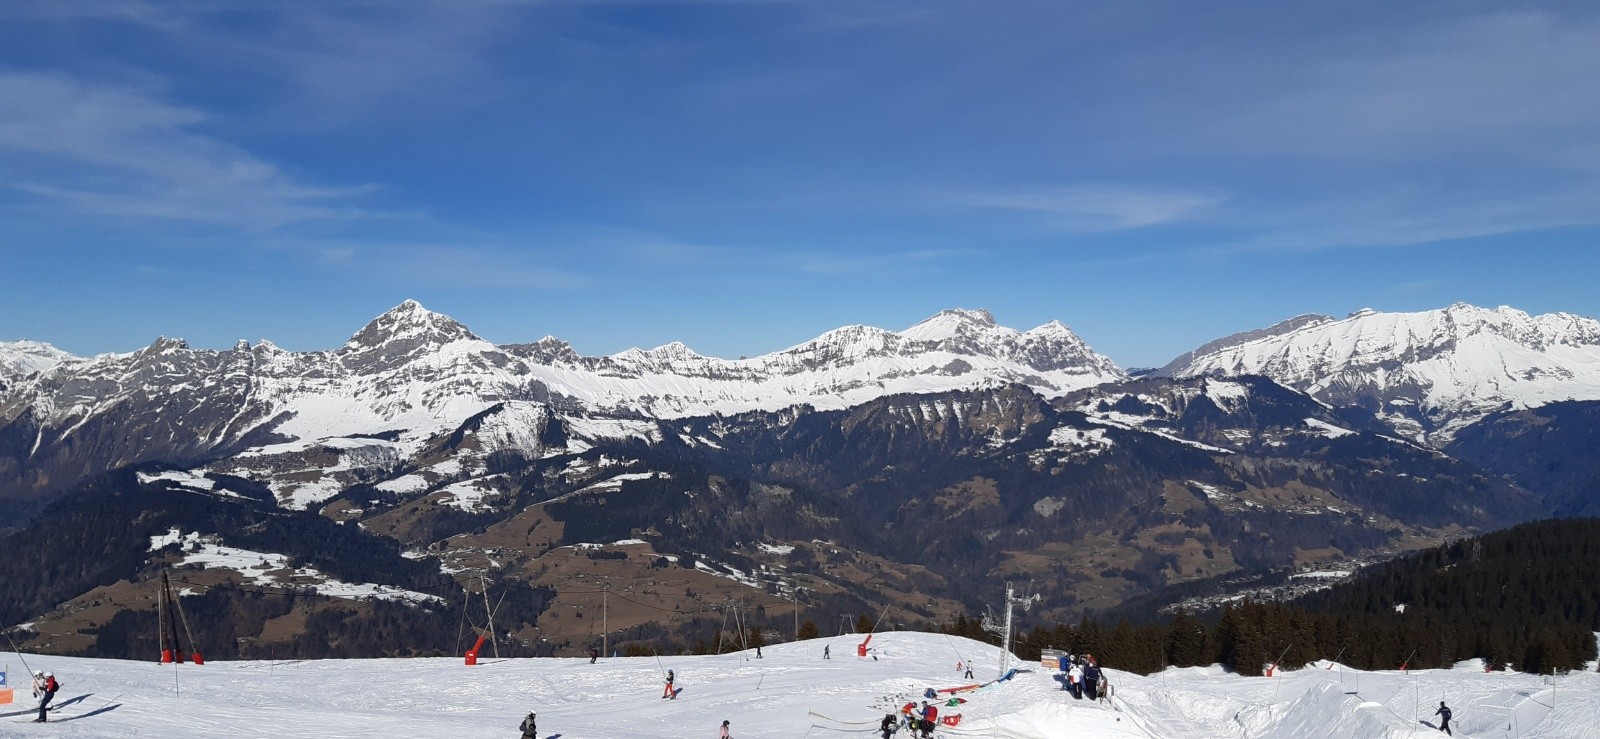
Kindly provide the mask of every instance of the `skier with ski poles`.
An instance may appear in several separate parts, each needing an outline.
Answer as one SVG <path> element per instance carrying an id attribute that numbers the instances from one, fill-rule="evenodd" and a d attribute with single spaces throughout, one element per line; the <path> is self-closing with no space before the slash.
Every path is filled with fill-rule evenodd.
<path id="1" fill-rule="evenodd" d="M 52 673 L 36 674 L 34 681 L 34 695 L 41 698 L 39 705 L 39 717 L 33 722 L 38 723 L 47 722 L 46 712 L 49 704 L 60 688 L 60 684 Z"/>

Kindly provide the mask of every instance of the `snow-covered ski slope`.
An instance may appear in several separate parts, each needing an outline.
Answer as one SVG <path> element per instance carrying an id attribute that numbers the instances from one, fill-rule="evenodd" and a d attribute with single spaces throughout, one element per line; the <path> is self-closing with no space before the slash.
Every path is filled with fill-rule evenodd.
<path id="1" fill-rule="evenodd" d="M 31 667 L 53 671 L 65 683 L 50 725 L 32 725 L 25 685 L 12 706 L 0 706 L 0 737 L 149 737 L 514 737 L 525 713 L 537 710 L 541 739 L 714 738 L 723 719 L 737 738 L 870 737 L 885 711 L 932 688 L 967 685 L 955 668 L 958 659 L 976 658 L 980 681 L 997 675 L 998 649 L 936 634 L 885 633 L 871 640 L 877 660 L 855 657 L 856 635 L 769 646 L 759 660 L 750 651 L 718 656 L 604 659 L 592 666 L 583 658 L 493 660 L 468 668 L 457 658 L 214 663 L 174 668 L 151 663 L 28 655 Z M 1213 668 L 1178 669 L 1147 678 L 1109 670 L 1120 710 L 1070 698 L 1045 668 L 1027 665 L 1013 680 L 960 694 L 968 703 L 940 711 L 963 715 L 959 727 L 941 727 L 935 736 L 950 738 L 1222 737 L 1437 737 L 1431 713 L 1442 697 L 1454 709 L 1456 737 L 1600 737 L 1600 674 L 1582 673 L 1554 679 L 1514 673 L 1485 673 L 1471 667 L 1403 673 L 1312 667 L 1269 678 L 1241 678 Z M 676 700 L 661 699 L 663 667 L 675 669 L 682 692 Z M 831 646 L 832 660 L 822 660 L 823 645 Z M 24 674 L 11 655 L 12 675 Z"/>

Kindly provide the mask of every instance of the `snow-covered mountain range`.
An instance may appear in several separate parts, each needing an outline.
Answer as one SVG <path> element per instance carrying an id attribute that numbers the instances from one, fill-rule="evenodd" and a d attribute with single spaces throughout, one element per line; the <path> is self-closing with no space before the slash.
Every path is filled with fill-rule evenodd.
<path id="1" fill-rule="evenodd" d="M 136 352 L 78 359 L 37 343 L 0 346 L 6 391 L 0 398 L 0 436 L 28 452 L 20 459 L 0 461 L 0 473 L 12 473 L 31 487 L 113 466 L 156 459 L 187 463 L 216 458 L 303 455 L 322 448 L 360 449 L 370 462 L 411 457 L 426 441 L 492 408 L 500 433 L 491 435 L 527 459 L 541 455 L 538 438 L 552 408 L 569 415 L 614 419 L 667 418 L 781 409 L 803 404 L 822 409 L 845 408 L 888 395 L 1024 384 L 1049 397 L 1125 377 L 1123 372 L 1057 321 L 1023 332 L 997 325 L 986 311 L 947 310 L 900 333 L 861 325 L 841 328 L 789 349 L 749 359 L 729 360 L 698 355 L 680 343 L 600 357 L 584 357 L 551 336 L 531 344 L 495 346 L 458 322 L 409 300 L 371 321 L 338 350 L 290 353 L 264 341 L 223 351 L 192 349 L 180 340 L 163 338 Z M 329 494 L 352 481 L 329 479 L 303 502 Z M 591 426 L 600 434 L 629 435 L 610 422 Z M 304 459 L 278 465 L 305 470 Z"/>
<path id="2" fill-rule="evenodd" d="M 1437 443 L 1447 442 L 1457 431 L 1495 411 L 1536 407 L 1563 400 L 1600 400 L 1600 321 L 1567 313 L 1533 315 L 1508 307 L 1489 309 L 1459 303 L 1443 309 L 1411 313 L 1384 313 L 1364 309 L 1340 321 L 1326 316 L 1302 316 L 1258 333 L 1240 335 L 1201 348 L 1160 371 L 1172 377 L 1260 374 L 1306 392 L 1335 406 L 1361 406 L 1410 438 Z"/>

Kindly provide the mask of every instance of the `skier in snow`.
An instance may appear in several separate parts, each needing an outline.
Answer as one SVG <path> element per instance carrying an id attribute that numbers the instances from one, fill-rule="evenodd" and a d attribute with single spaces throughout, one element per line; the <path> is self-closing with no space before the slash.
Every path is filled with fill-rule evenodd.
<path id="1" fill-rule="evenodd" d="M 1451 709 L 1446 705 L 1444 701 L 1441 701 L 1439 707 L 1434 715 L 1440 716 L 1441 720 L 1440 726 L 1440 730 L 1450 736 L 1454 736 L 1449 726 L 1452 714 Z"/>
<path id="2" fill-rule="evenodd" d="M 964 678 L 967 679 L 973 679 L 972 665 L 971 662 L 968 662 L 965 669 Z"/>
<path id="3" fill-rule="evenodd" d="M 1082 671 L 1083 675 L 1082 686 L 1089 700 L 1098 700 L 1098 688 L 1102 676 L 1101 671 L 1098 665 L 1091 663 Z"/>
<path id="4" fill-rule="evenodd" d="M 1068 677 L 1069 688 L 1073 695 L 1074 699 L 1082 699 L 1083 695 L 1083 689 L 1084 671 L 1079 665 L 1074 665 L 1069 670 Z"/>
<path id="5" fill-rule="evenodd" d="M 882 734 L 882 739 L 890 739 L 899 727 L 899 722 L 897 718 L 894 714 L 886 714 L 883 719 L 880 725 L 880 730 Z"/>
<path id="6" fill-rule="evenodd" d="M 589 651 L 590 660 L 590 664 L 595 664 L 600 654 L 598 649 L 592 647 Z"/>
<path id="7" fill-rule="evenodd" d="M 48 705 L 54 697 L 61 686 L 52 673 L 47 672 L 41 676 L 36 673 L 35 684 L 35 695 L 41 696 L 38 718 L 34 722 L 40 723 L 47 722 L 46 714 Z"/>
<path id="8" fill-rule="evenodd" d="M 936 707 L 924 701 L 922 705 L 922 717 L 921 728 L 924 739 L 931 737 L 937 722 L 938 711 Z"/>
<path id="9" fill-rule="evenodd" d="M 536 739 L 536 714 L 531 711 L 523 721 L 520 726 L 522 732 L 521 739 Z"/>
<path id="10" fill-rule="evenodd" d="M 908 735 L 916 732 L 918 728 L 918 721 L 915 717 L 914 712 L 917 706 L 912 702 L 908 702 L 901 707 L 900 712 L 902 721 L 908 732 Z"/>
<path id="11" fill-rule="evenodd" d="M 668 699 L 675 699 L 674 683 L 675 681 L 675 674 L 673 670 L 669 669 L 666 676 L 664 692 L 661 698 Z"/>
<path id="12" fill-rule="evenodd" d="M 756 651 L 756 659 L 763 659 L 762 651 L 762 647 L 758 644 Z"/>
<path id="13" fill-rule="evenodd" d="M 719 735 L 719 739 L 730 739 L 730 722 L 725 719 L 722 723 Z"/>

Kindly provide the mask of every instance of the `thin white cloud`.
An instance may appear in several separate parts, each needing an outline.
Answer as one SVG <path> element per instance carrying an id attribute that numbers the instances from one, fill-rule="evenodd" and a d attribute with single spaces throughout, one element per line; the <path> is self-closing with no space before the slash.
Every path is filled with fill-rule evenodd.
<path id="1" fill-rule="evenodd" d="M 565 290 L 589 288 L 595 284 L 594 276 L 584 272 L 551 266 L 542 250 L 529 250 L 510 246 L 464 242 L 421 242 L 344 239 L 269 239 L 257 243 L 256 248 L 278 252 L 310 271 L 337 274 L 353 283 L 372 282 L 387 285 L 407 285 L 446 289 L 475 288 L 507 288 Z"/>
<path id="2" fill-rule="evenodd" d="M 1399 161 L 1437 161 L 1461 166 L 1463 157 L 1494 166 L 1509 164 L 1566 169 L 1575 163 L 1568 151 L 1593 151 L 1593 134 L 1600 118 L 1600 22 L 1529 11 L 1450 19 L 1419 29 L 1371 38 L 1344 38 L 1346 46 L 1309 59 L 1276 61 L 1288 70 L 1261 92 L 1242 97 L 1217 96 L 1206 109 L 1192 111 L 1203 122 L 1174 136 L 1169 143 L 1186 152 L 1202 149 L 1224 153 L 1300 159 L 1329 157 L 1381 166 Z M 1267 68 L 1274 60 L 1248 59 L 1239 63 L 1246 68 Z M 1593 156 L 1576 160 L 1592 168 Z"/>
<path id="3" fill-rule="evenodd" d="M 1390 187 L 1382 191 L 1337 199 L 1317 200 L 1290 208 L 1265 208 L 1228 214 L 1228 220 L 1254 235 L 1229 244 L 1204 250 L 1214 252 L 1271 251 L 1311 251 L 1344 247 L 1372 248 L 1411 246 L 1447 241 L 1549 229 L 1600 224 L 1600 182 L 1555 187 L 1527 192 L 1480 191 L 1418 187 Z"/>
<path id="4" fill-rule="evenodd" d="M 196 109 L 167 102 L 147 90 L 86 82 L 62 73 L 0 72 L 0 150 L 8 161 L 3 175 L 9 188 L 82 214 L 222 223 L 266 230 L 295 222 L 374 216 L 355 203 L 375 185 L 332 187 L 310 184 L 238 146 L 201 132 L 208 116 Z"/>
<path id="5" fill-rule="evenodd" d="M 1121 185 L 1080 185 L 1036 189 L 970 193 L 953 197 L 954 201 L 961 205 L 1032 212 L 1048 216 L 1062 229 L 1084 231 L 1110 231 L 1140 228 L 1160 224 L 1188 220 L 1222 203 L 1224 198 L 1216 194 L 1174 189 L 1141 188 Z"/>
<path id="6" fill-rule="evenodd" d="M 979 254 L 973 249 L 923 249 L 878 254 L 810 251 L 786 252 L 774 255 L 772 264 L 784 270 L 805 274 L 827 276 L 870 277 L 887 274 L 900 275 L 909 269 L 934 263 Z"/>

